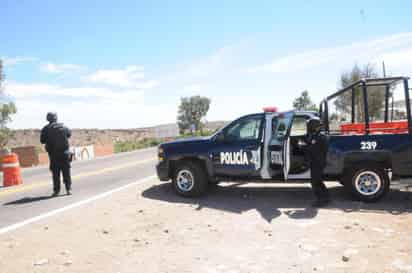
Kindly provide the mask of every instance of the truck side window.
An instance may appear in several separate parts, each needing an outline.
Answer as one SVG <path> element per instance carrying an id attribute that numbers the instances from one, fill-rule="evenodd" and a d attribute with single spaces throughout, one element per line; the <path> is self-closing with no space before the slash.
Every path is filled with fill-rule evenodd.
<path id="1" fill-rule="evenodd" d="M 247 117 L 236 122 L 226 129 L 225 138 L 230 141 L 255 140 L 259 140 L 260 131 L 262 120 L 262 116 L 254 116 L 252 117 Z"/>
<path id="2" fill-rule="evenodd" d="M 302 136 L 306 135 L 307 131 L 306 125 L 307 117 L 303 116 L 295 116 L 293 120 L 291 129 L 290 136 Z"/>

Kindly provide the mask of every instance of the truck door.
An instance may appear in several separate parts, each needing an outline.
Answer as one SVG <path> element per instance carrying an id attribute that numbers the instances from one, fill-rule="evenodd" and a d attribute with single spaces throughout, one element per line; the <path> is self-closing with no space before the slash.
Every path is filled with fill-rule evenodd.
<path id="1" fill-rule="evenodd" d="M 288 132 L 287 137 L 284 142 L 283 154 L 284 162 L 283 171 L 285 180 L 290 179 L 310 179 L 310 171 L 309 164 L 306 157 L 306 142 L 305 140 L 307 132 L 306 125 L 307 121 L 310 117 L 307 115 L 300 115 L 298 114 L 293 116 L 289 131 Z"/>
<path id="2" fill-rule="evenodd" d="M 211 155 L 216 175 L 221 176 L 234 177 L 238 176 L 245 177 L 254 177 L 260 175 L 262 149 L 263 145 L 262 138 L 263 140 L 264 114 L 256 114 L 243 117 L 233 122 L 226 127 L 214 137 Z"/>
<path id="3" fill-rule="evenodd" d="M 290 136 L 287 136 L 283 144 L 283 175 L 285 182 L 288 178 L 288 176 L 290 169 Z"/>
<path id="4" fill-rule="evenodd" d="M 272 123 L 272 138 L 269 145 L 270 159 L 270 169 L 273 179 L 277 179 L 283 177 L 286 181 L 290 166 L 290 157 L 288 156 L 290 148 L 289 131 L 290 125 L 292 121 L 294 114 L 293 112 L 285 112 L 287 113 L 282 113 L 274 117 Z"/>

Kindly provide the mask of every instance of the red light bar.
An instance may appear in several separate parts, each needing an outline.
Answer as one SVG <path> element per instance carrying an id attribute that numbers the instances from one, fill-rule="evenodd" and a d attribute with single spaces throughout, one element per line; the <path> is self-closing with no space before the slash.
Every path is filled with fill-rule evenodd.
<path id="1" fill-rule="evenodd" d="M 269 112 L 274 113 L 278 112 L 278 111 L 277 107 L 264 107 L 263 110 L 265 112 Z"/>

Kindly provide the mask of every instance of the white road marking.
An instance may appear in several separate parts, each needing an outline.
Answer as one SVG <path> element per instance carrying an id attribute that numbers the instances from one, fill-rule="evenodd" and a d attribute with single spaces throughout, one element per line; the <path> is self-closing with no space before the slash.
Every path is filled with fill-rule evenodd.
<path id="1" fill-rule="evenodd" d="M 53 210 L 48 212 L 11 225 L 5 227 L 0 229 L 0 235 L 4 234 L 8 232 L 12 231 L 30 224 L 37 222 L 41 220 L 55 215 L 69 210 L 83 205 L 94 201 L 111 195 L 115 193 L 131 187 L 137 184 L 145 182 L 155 178 L 157 176 L 152 175 L 120 187 L 111 190 L 74 203 L 58 209 Z"/>

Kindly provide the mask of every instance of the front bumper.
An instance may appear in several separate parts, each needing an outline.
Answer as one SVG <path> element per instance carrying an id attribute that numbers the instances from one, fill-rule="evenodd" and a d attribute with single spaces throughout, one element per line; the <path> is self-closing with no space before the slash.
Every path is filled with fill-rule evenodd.
<path id="1" fill-rule="evenodd" d="M 170 180 L 169 173 L 169 165 L 167 161 L 161 161 L 163 162 L 159 162 L 156 166 L 156 170 L 158 178 L 162 181 L 166 181 Z"/>

